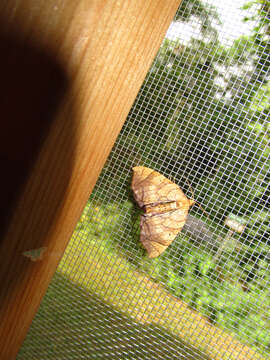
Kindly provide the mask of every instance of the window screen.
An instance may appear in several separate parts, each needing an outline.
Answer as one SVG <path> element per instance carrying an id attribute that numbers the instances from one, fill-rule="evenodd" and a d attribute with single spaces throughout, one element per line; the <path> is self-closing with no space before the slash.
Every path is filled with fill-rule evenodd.
<path id="1" fill-rule="evenodd" d="M 269 216 L 270 194 L 269 125 L 270 3 L 263 0 L 245 1 L 183 0 L 143 84 L 71 239 L 18 356 L 18 359 L 245 359 L 268 359 L 270 355 L 270 301 L 269 290 L 270 268 Z M 149 259 L 140 242 L 140 218 L 142 211 L 135 202 L 130 188 L 133 166 L 145 166 L 156 170 L 181 187 L 187 197 L 195 199 L 196 203 L 190 210 L 182 230 L 168 248 L 157 258 Z"/>

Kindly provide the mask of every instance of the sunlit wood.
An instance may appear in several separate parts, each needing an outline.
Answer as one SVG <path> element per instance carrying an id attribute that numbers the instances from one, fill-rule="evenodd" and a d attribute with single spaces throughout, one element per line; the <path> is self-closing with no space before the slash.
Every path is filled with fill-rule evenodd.
<path id="1" fill-rule="evenodd" d="M 1 119 L 8 126 L 10 139 L 1 148 L 14 168 L 25 160 L 24 147 L 30 150 L 26 171 L 20 183 L 22 191 L 12 202 L 13 206 L 1 245 L 0 281 L 1 285 L 0 342 L 1 359 L 14 359 L 57 266 L 78 219 L 148 70 L 179 4 L 180 0 L 119 0 L 115 1 L 95 0 L 62 1 L 48 0 L 9 0 L 0 3 L 2 42 L 1 63 L 6 75 L 6 84 L 1 79 L 1 86 L 9 86 L 8 101 L 5 114 L 1 114 Z M 35 125 L 35 130 L 28 141 L 21 142 L 28 134 Z M 27 146 L 37 141 L 37 145 L 32 148 Z M 9 59 L 3 63 L 8 52 Z M 25 107 L 29 103 L 26 116 Z M 12 142 L 15 135 L 17 140 Z"/>

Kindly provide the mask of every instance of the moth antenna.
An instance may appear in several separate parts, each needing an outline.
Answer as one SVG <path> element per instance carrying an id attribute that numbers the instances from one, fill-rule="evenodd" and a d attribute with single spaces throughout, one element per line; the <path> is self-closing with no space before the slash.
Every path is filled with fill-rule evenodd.
<path id="1" fill-rule="evenodd" d="M 201 204 L 194 200 L 196 205 L 198 205 L 198 206 L 206 216 L 210 223 L 210 218 L 208 214 L 205 210 L 201 205 Z"/>
<path id="2" fill-rule="evenodd" d="M 195 198 L 195 194 L 191 185 L 188 179 L 186 177 L 186 181 L 189 187 L 190 191 L 192 194 L 192 200 L 194 201 L 197 206 L 198 204 L 198 206 L 206 216 L 209 221 L 210 221 L 209 215 L 208 214 L 205 210 L 201 205 L 201 204 L 196 201 Z"/>
<path id="3" fill-rule="evenodd" d="M 189 187 L 190 191 L 192 195 L 192 201 L 193 199 L 196 203 L 195 199 L 195 196 L 193 195 L 195 195 L 192 187 L 191 184 L 187 178 L 186 177 L 186 181 Z"/>

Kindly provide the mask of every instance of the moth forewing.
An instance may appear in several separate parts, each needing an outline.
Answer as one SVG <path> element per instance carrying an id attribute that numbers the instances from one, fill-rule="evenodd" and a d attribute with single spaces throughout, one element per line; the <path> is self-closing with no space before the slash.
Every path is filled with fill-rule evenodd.
<path id="1" fill-rule="evenodd" d="M 141 229 L 140 240 L 147 252 L 149 257 L 153 258 L 159 256 L 173 241 L 177 235 L 182 229 L 186 221 L 189 209 L 196 201 L 188 199 L 178 185 L 177 185 L 158 172 L 149 168 L 141 166 L 133 167 L 132 188 L 136 202 L 145 211 L 141 218 Z"/>

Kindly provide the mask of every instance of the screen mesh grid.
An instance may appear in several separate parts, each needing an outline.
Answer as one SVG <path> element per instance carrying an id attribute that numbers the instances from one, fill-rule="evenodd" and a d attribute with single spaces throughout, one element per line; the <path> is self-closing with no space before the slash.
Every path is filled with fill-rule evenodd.
<path id="1" fill-rule="evenodd" d="M 20 359 L 268 359 L 270 354 L 269 239 L 269 152 L 269 127 L 270 7 L 267 1 L 244 2 L 240 1 L 217 1 L 183 0 L 170 27 L 88 202 L 17 358 Z M 183 230 L 161 256 L 150 260 L 140 244 L 140 211 L 133 198 L 131 187 L 132 166 L 145 166 L 155 169 L 180 186 L 189 198 L 194 197 L 204 210 L 195 205 L 191 208 Z M 238 233 L 233 225 L 243 228 Z"/>

